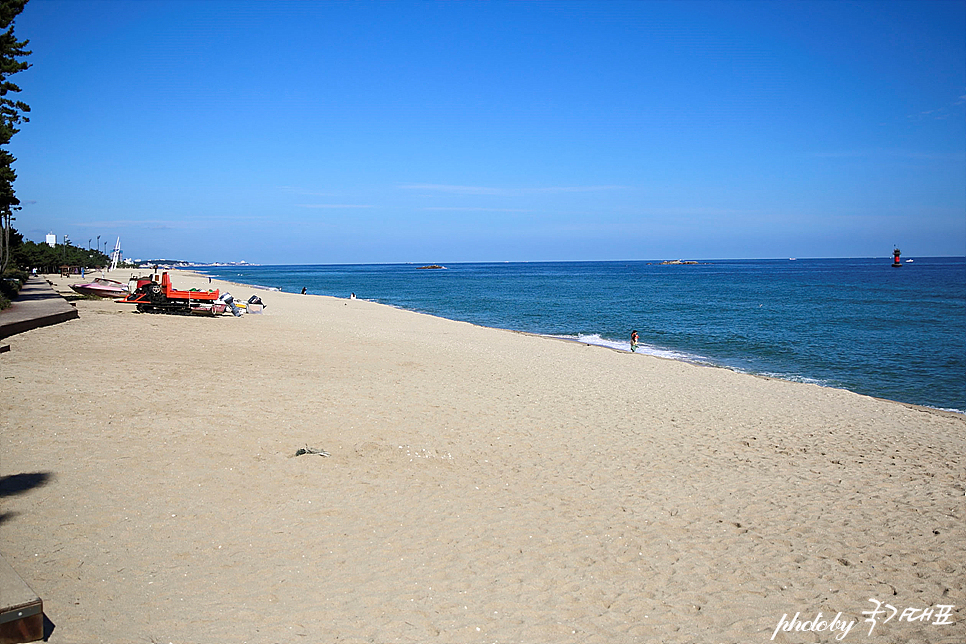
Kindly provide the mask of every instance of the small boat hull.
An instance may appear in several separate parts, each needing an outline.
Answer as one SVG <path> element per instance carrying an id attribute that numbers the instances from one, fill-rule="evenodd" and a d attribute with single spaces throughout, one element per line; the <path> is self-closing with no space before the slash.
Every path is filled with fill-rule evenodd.
<path id="1" fill-rule="evenodd" d="M 192 314 L 198 315 L 215 316 L 219 315 L 225 312 L 227 308 L 227 304 L 220 302 L 214 302 L 209 304 L 206 303 L 202 304 L 192 304 L 190 308 Z"/>
<path id="2" fill-rule="evenodd" d="M 70 288 L 81 295 L 105 298 L 122 298 L 128 296 L 128 290 L 127 286 L 119 282 L 102 278 L 97 278 L 93 282 L 85 284 L 71 284 Z"/>

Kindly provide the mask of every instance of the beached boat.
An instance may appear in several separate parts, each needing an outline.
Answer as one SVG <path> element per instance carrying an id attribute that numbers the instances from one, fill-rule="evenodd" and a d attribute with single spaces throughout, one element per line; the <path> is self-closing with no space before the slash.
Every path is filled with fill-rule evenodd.
<path id="1" fill-rule="evenodd" d="M 72 284 L 69 288 L 82 295 L 95 296 L 105 298 L 120 298 L 128 296 L 128 286 L 118 281 L 104 278 L 96 278 L 93 282 L 82 284 Z"/>
<path id="2" fill-rule="evenodd" d="M 216 316 L 226 312 L 228 305 L 224 302 L 217 301 L 210 303 L 190 304 L 190 310 L 192 314 Z"/>

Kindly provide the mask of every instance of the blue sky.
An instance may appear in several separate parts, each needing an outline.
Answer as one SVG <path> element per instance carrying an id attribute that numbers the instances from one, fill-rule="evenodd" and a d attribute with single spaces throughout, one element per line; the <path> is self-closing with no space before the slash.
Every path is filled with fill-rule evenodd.
<path id="1" fill-rule="evenodd" d="M 17 159 L 18 229 L 37 242 L 50 230 L 80 246 L 120 236 L 126 257 L 274 263 L 341 263 L 886 256 L 897 243 L 907 256 L 966 255 L 966 2 L 280 2 L 31 0 L 16 22 L 16 35 L 30 40 L 32 69 L 15 76 L 33 113 L 10 147 Z"/>

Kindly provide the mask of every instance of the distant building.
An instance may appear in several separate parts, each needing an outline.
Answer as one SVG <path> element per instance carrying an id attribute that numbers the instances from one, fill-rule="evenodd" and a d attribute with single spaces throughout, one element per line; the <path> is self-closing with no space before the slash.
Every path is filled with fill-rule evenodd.
<path id="1" fill-rule="evenodd" d="M 54 233 L 50 233 L 46 235 L 46 243 L 53 249 L 56 245 L 56 236 Z"/>

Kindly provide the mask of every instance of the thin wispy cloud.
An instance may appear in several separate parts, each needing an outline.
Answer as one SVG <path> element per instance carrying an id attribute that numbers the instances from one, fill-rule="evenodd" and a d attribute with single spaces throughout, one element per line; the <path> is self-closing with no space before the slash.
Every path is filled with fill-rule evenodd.
<path id="1" fill-rule="evenodd" d="M 424 207 L 417 209 L 423 211 L 451 211 L 472 212 L 476 211 L 483 212 L 493 212 L 520 213 L 533 212 L 532 210 L 526 209 L 489 208 L 481 207 Z"/>
<path id="2" fill-rule="evenodd" d="M 435 192 L 447 194 L 472 195 L 507 196 L 518 196 L 539 194 L 594 192 L 625 189 L 629 187 L 614 185 L 588 186 L 561 186 L 526 188 L 510 188 L 437 184 L 401 184 L 398 188 L 406 190 L 417 190 L 427 192 Z"/>
<path id="3" fill-rule="evenodd" d="M 359 204 L 295 204 L 295 207 L 315 209 L 365 209 L 375 207 L 371 205 Z"/>
<path id="4" fill-rule="evenodd" d="M 647 208 L 643 211 L 648 214 L 662 216 L 722 216 L 745 215 L 757 215 L 764 214 L 764 211 L 753 209 L 718 208 L 704 207 L 684 207 L 658 208 Z"/>
<path id="5" fill-rule="evenodd" d="M 80 222 L 70 224 L 83 228 L 117 228 L 146 227 L 154 229 L 161 228 L 198 228 L 209 224 L 234 223 L 245 221 L 262 221 L 271 220 L 272 218 L 264 216 L 233 215 L 190 217 L 183 219 L 174 220 L 166 219 L 124 219 Z"/>
<path id="6" fill-rule="evenodd" d="M 928 119 L 943 120 L 948 119 L 951 115 L 950 108 L 966 104 L 966 95 L 960 95 L 957 100 L 952 102 L 947 105 L 933 109 L 921 111 L 915 114 L 911 114 L 907 115 L 907 119 L 912 120 L 921 120 Z"/>
<path id="7" fill-rule="evenodd" d="M 851 150 L 820 152 L 813 153 L 811 157 L 822 158 L 859 158 L 880 159 L 884 158 L 943 161 L 960 161 L 966 158 L 966 154 L 959 152 L 927 152 L 903 150 L 878 150 Z"/>
<path id="8" fill-rule="evenodd" d="M 603 185 L 601 186 L 568 186 L 541 188 L 526 189 L 526 192 L 535 193 L 567 193 L 594 192 L 629 189 L 629 186 L 611 185 Z"/>
<path id="9" fill-rule="evenodd" d="M 326 197 L 332 197 L 337 196 L 338 193 L 330 191 L 316 191 L 293 186 L 280 186 L 279 189 L 287 193 L 305 196 Z"/>
<path id="10" fill-rule="evenodd" d="M 833 152 L 821 152 L 813 153 L 811 156 L 818 158 L 856 158 L 869 156 L 870 153 L 866 151 L 835 151 Z"/>
<path id="11" fill-rule="evenodd" d="M 113 220 L 80 222 L 74 223 L 71 225 L 83 228 L 113 228 L 136 227 L 183 227 L 190 222 L 182 221 L 153 219 L 137 220 Z"/>
<path id="12" fill-rule="evenodd" d="M 504 189 L 487 187 L 471 186 L 464 186 L 433 184 L 405 184 L 398 186 L 402 189 L 407 190 L 417 190 L 429 192 L 440 192 L 448 194 L 479 195 L 503 195 L 508 193 Z"/>

